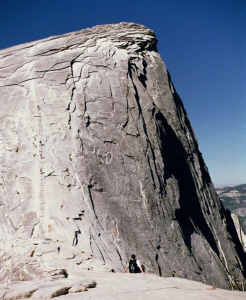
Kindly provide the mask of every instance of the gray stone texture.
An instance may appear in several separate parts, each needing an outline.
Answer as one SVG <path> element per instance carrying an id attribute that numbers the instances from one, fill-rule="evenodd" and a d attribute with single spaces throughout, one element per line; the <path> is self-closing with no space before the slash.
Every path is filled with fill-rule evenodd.
<path id="1" fill-rule="evenodd" d="M 0 118 L 1 122 L 0 137 L 0 256 L 2 267 L 2 279 L 14 280 L 23 278 L 32 279 L 58 267 L 67 268 L 73 264 L 79 269 L 92 258 L 119 271 L 124 271 L 131 254 L 135 252 L 148 271 L 165 276 L 173 275 L 229 288 L 244 279 L 245 258 L 230 217 L 224 210 L 215 192 L 182 103 L 173 85 L 168 72 L 156 48 L 157 41 L 154 32 L 142 26 L 130 23 L 100 26 L 17 46 L 0 51 L 0 93 L 1 105 Z M 61 264 L 55 266 L 56 258 Z"/>
<path id="2" fill-rule="evenodd" d="M 85 281 L 77 278 L 61 280 L 57 280 L 50 282 L 44 279 L 37 281 L 37 280 L 14 283 L 7 285 L 0 284 L 0 299 L 7 300 L 19 300 L 24 299 L 39 300 L 43 299 L 76 300 L 137 300 L 147 300 L 151 299 L 158 300 L 171 300 L 169 299 L 182 300 L 186 299 L 193 300 L 222 300 L 226 299 L 241 300 L 245 300 L 245 292 L 220 289 L 215 286 L 209 286 L 199 282 L 180 278 L 162 278 L 152 274 L 134 274 L 112 273 L 107 273 L 81 274 L 80 278 L 90 275 L 96 278 L 98 285 L 94 280 L 90 279 Z"/>

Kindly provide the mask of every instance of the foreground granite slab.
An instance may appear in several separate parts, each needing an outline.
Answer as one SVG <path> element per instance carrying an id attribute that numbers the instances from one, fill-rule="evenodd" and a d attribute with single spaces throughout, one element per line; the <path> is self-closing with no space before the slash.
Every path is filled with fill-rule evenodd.
<path id="1" fill-rule="evenodd" d="M 229 299 L 238 300 L 245 299 L 245 292 L 231 291 L 216 288 L 216 286 L 210 286 L 197 282 L 179 278 L 162 278 L 149 274 L 124 274 L 100 273 L 92 272 L 89 274 L 87 273 L 71 279 L 57 280 L 51 282 L 43 281 L 24 282 L 11 285 L 0 286 L 0 294 L 4 295 L 0 299 L 8 300 L 29 299 L 47 299 L 72 300 L 89 299 L 116 300 L 133 299 L 146 300 L 150 299 L 157 300 L 171 300 L 169 299 L 181 300 L 186 299 L 195 300 L 199 299 L 204 300 L 220 300 Z M 96 283 L 93 279 L 81 280 L 82 277 L 96 278 Z M 81 289 L 74 290 L 75 285 Z"/>

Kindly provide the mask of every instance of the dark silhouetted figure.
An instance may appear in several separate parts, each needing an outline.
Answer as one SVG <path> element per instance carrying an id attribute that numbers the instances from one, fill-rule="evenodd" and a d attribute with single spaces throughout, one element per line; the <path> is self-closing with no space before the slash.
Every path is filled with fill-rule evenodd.
<path id="1" fill-rule="evenodd" d="M 142 273 L 143 271 L 141 265 L 137 259 L 136 260 L 136 255 L 134 254 L 132 254 L 129 262 L 129 272 L 132 273 Z"/>

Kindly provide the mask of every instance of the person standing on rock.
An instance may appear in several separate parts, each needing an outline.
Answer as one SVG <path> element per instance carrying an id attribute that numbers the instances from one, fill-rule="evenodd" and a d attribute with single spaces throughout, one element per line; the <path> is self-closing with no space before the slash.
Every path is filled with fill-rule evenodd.
<path id="1" fill-rule="evenodd" d="M 129 272 L 132 273 L 140 273 L 144 272 L 144 270 L 142 266 L 139 261 L 139 259 L 138 261 L 135 254 L 132 254 L 129 262 Z"/>
<path id="2" fill-rule="evenodd" d="M 80 229 L 79 229 L 75 231 L 74 236 L 73 242 L 72 246 L 77 246 L 78 242 L 78 234 L 82 234 L 81 233 Z"/>

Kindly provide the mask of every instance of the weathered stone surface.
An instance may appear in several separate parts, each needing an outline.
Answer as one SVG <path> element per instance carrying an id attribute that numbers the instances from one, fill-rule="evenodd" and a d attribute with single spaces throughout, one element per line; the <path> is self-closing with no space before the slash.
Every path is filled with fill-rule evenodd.
<path id="1" fill-rule="evenodd" d="M 50 284 L 42 280 L 38 282 L 25 282 L 3 287 L 0 284 L 0 295 L 5 295 L 0 299 L 7 300 L 32 299 L 38 300 L 43 299 L 76 300 L 99 300 L 97 299 L 106 300 L 146 300 L 150 299 L 159 300 L 168 300 L 172 299 L 179 300 L 187 299 L 192 300 L 222 300 L 226 299 L 241 300 L 245 300 L 245 292 L 233 291 L 219 289 L 215 285 L 210 286 L 197 282 L 179 278 L 162 278 L 152 274 L 143 274 L 103 273 L 96 273 L 92 274 L 98 283 L 97 287 L 80 292 L 80 291 L 69 293 L 76 288 L 76 278 L 74 285 L 67 280 L 52 281 Z M 58 295 L 51 298 L 52 292 L 57 291 L 64 292 L 64 295 Z M 30 294 L 34 286 L 38 288 L 37 292 Z M 29 298 L 23 298 L 24 290 Z M 67 290 L 68 286 L 72 286 L 67 294 Z M 13 296 L 11 299 L 11 291 Z"/>
<path id="2" fill-rule="evenodd" d="M 18 290 L 11 289 L 9 292 L 3 293 L 3 295 L 2 299 L 7 300 L 12 300 L 23 299 L 30 298 L 37 289 L 38 288 L 23 287 Z"/>
<path id="3" fill-rule="evenodd" d="M 215 192 L 185 111 L 168 73 L 156 49 L 156 38 L 152 31 L 142 26 L 130 23 L 101 26 L 14 47 L 0 51 L 0 87 L 2 108 L 0 112 L 1 125 L 0 134 L 0 188 L 1 281 L 22 280 L 46 277 L 51 270 L 64 269 L 70 274 L 79 270 L 108 269 L 125 270 L 130 255 L 135 252 L 149 271 L 165 276 L 175 275 L 225 287 L 235 286 L 237 281 L 243 281 L 245 272 L 244 254 L 229 216 L 225 212 Z"/>
<path id="4" fill-rule="evenodd" d="M 217 188 L 216 190 L 225 208 L 229 209 L 232 213 L 238 216 L 244 232 L 246 232 L 246 207 L 245 209 L 246 203 L 246 184 L 239 184 L 241 185 L 232 186 L 228 186 L 221 188 Z"/>
<path id="5" fill-rule="evenodd" d="M 79 282 L 75 284 L 69 289 L 69 293 L 77 293 L 81 292 L 88 291 L 89 288 L 95 288 L 97 284 L 96 281 L 86 280 Z"/>
<path id="6" fill-rule="evenodd" d="M 25 299 L 30 298 L 39 300 L 42 299 L 50 299 L 61 296 L 66 295 L 69 293 L 80 293 L 86 291 L 91 288 L 95 288 L 97 283 L 93 280 L 84 280 L 82 281 L 77 278 L 73 278 L 73 280 L 67 280 L 69 279 L 63 280 L 60 279 L 53 281 L 42 280 L 38 281 L 28 281 L 13 283 L 9 285 L 3 286 L 0 285 L 0 299 L 7 300 L 12 300 Z"/>
<path id="7" fill-rule="evenodd" d="M 246 236 L 244 232 L 238 217 L 236 214 L 231 213 L 231 217 L 233 221 L 235 227 L 239 240 L 241 243 L 243 249 L 246 253 Z"/>

